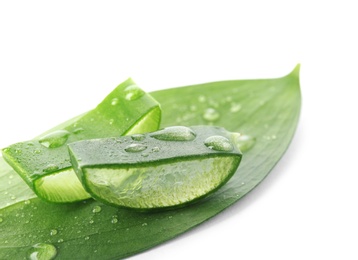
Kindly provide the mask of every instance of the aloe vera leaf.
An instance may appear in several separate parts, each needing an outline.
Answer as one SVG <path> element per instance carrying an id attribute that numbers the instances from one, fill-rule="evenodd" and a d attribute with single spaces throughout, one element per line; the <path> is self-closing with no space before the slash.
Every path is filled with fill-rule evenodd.
<path id="1" fill-rule="evenodd" d="M 36 195 L 33 191 L 23 180 L 18 174 L 11 166 L 7 164 L 3 157 L 0 154 L 0 208 L 14 204 L 18 202 L 30 199 L 36 197 Z M 76 122 L 76 121 L 85 114 L 81 114 L 83 115 L 78 116 L 63 123 L 49 130 L 34 139 L 38 139 L 50 133 L 64 128 Z"/>
<path id="2" fill-rule="evenodd" d="M 226 183 L 236 171 L 239 165 L 242 155 L 236 143 L 237 133 L 231 133 L 222 128 L 207 126 L 172 126 L 158 131 L 145 134 L 114 138 L 108 138 L 85 140 L 69 144 L 69 150 L 73 167 L 86 190 L 92 197 L 107 204 L 119 207 L 126 207 L 142 211 L 159 210 L 180 207 L 201 199 L 209 195 Z"/>
<path id="3" fill-rule="evenodd" d="M 241 132 L 254 138 L 255 142 L 243 155 L 239 171 L 228 183 L 210 197 L 190 206 L 166 212 L 145 214 L 107 206 L 93 200 L 67 205 L 52 205 L 33 198 L 28 205 L 22 202 L 0 210 L 3 220 L 1 224 L 0 243 L 0 258 L 13 257 L 23 258 L 34 244 L 44 242 L 55 245 L 58 251 L 58 259 L 74 258 L 74 254 L 77 259 L 120 259 L 143 251 L 168 240 L 188 230 L 213 217 L 240 199 L 260 183 L 276 164 L 287 148 L 293 136 L 298 122 L 301 100 L 298 75 L 299 67 L 285 77 L 274 79 L 229 81 L 211 83 L 155 92 L 151 94 L 163 105 L 163 126 L 182 124 L 216 124 L 224 127 L 231 131 Z M 50 236 L 51 229 L 58 229 L 57 236 Z M 28 218 L 16 218 L 17 214 L 25 214 Z M 92 212 L 100 206 L 102 211 L 96 213 Z"/>
<path id="4" fill-rule="evenodd" d="M 0 208 L 14 204 L 17 202 L 27 200 L 36 197 L 32 190 L 27 186 L 23 180 L 4 160 L 0 155 Z"/>
<path id="5" fill-rule="evenodd" d="M 93 110 L 84 115 L 74 119 L 69 122 L 64 124 L 62 129 L 53 131 L 34 140 L 14 144 L 4 149 L 3 152 L 4 159 L 14 168 L 36 194 L 42 199 L 53 202 L 71 202 L 80 200 L 90 198 L 89 194 L 85 192 L 81 184 L 75 175 L 72 168 L 66 144 L 80 140 L 104 137 L 119 136 L 128 133 L 132 133 L 152 131 L 158 128 L 160 120 L 160 110 L 159 105 L 150 95 L 141 90 L 130 78 L 116 88 Z"/>

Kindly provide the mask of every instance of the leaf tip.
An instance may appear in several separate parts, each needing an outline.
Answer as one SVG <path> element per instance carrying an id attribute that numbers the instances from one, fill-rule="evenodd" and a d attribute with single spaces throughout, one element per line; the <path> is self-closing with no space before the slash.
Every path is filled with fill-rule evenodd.
<path id="1" fill-rule="evenodd" d="M 292 73 L 289 73 L 290 76 L 294 76 L 298 78 L 299 78 L 300 68 L 300 63 L 298 63 L 295 67 L 291 72 Z"/>

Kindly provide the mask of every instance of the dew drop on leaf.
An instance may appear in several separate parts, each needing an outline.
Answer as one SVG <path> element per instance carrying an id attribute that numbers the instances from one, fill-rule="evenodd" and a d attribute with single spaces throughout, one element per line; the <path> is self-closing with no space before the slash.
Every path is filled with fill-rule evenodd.
<path id="1" fill-rule="evenodd" d="M 146 146 L 142 144 L 138 144 L 134 143 L 136 144 L 131 144 L 127 146 L 124 150 L 127 152 L 133 153 L 138 152 L 140 152 L 148 148 L 146 147 L 148 146 Z"/>
<path id="2" fill-rule="evenodd" d="M 93 213 L 97 213 L 101 212 L 102 208 L 98 205 L 97 205 L 93 207 L 92 211 Z"/>
<path id="3" fill-rule="evenodd" d="M 152 152 L 159 152 L 160 150 L 160 148 L 156 146 L 157 147 L 153 147 L 152 150 Z"/>
<path id="4" fill-rule="evenodd" d="M 196 136 L 195 134 L 190 128 L 182 126 L 175 126 L 171 127 L 168 127 L 158 131 L 151 134 L 149 135 L 152 137 L 159 140 L 172 141 L 189 141 L 194 140 Z"/>
<path id="5" fill-rule="evenodd" d="M 212 137 L 208 137 L 204 142 L 205 145 L 209 148 L 213 150 L 220 151 L 231 151 L 233 150 L 233 146 L 230 141 L 226 138 L 222 136 L 210 136 Z"/>
<path id="6" fill-rule="evenodd" d="M 204 103 L 206 101 L 206 97 L 202 95 L 201 94 L 198 98 L 198 100 L 200 103 Z"/>
<path id="7" fill-rule="evenodd" d="M 56 148 L 61 146 L 65 144 L 70 134 L 68 131 L 64 130 L 58 130 L 46 135 L 40 139 L 39 138 L 39 143 L 44 146 L 48 148 Z"/>
<path id="8" fill-rule="evenodd" d="M 194 111 L 193 112 L 197 110 L 197 107 L 195 105 L 191 105 L 190 107 L 190 111 Z"/>
<path id="9" fill-rule="evenodd" d="M 132 140 L 137 141 L 141 141 L 145 139 L 145 135 L 141 134 L 135 134 L 131 136 Z"/>
<path id="10" fill-rule="evenodd" d="M 28 252 L 28 259 L 33 260 L 50 260 L 55 258 L 57 254 L 57 250 L 55 246 L 51 244 L 42 243 L 38 243 L 38 244 L 33 245 L 29 251 Z"/>
<path id="11" fill-rule="evenodd" d="M 115 106 L 116 105 L 119 103 L 119 99 L 117 98 L 113 98 L 111 101 L 111 105 Z"/>
<path id="12" fill-rule="evenodd" d="M 80 127 L 81 128 L 77 128 L 73 130 L 73 133 L 76 134 L 82 133 L 84 130 L 84 129 Z"/>
<path id="13" fill-rule="evenodd" d="M 50 235 L 53 236 L 57 234 L 59 232 L 55 229 L 51 229 L 53 230 L 50 230 Z"/>
<path id="14" fill-rule="evenodd" d="M 232 103 L 230 108 L 230 112 L 235 113 L 241 110 L 242 107 L 241 104 L 237 103 Z"/>
<path id="15" fill-rule="evenodd" d="M 135 100 L 139 98 L 145 94 L 143 90 L 142 90 L 136 85 L 130 85 L 124 89 L 125 95 L 125 99 L 131 101 Z"/>
<path id="16" fill-rule="evenodd" d="M 242 151 L 240 152 L 245 152 L 249 150 L 255 145 L 256 141 L 257 140 L 253 137 L 249 135 L 243 135 L 234 133 L 234 139 L 236 144 L 239 148 Z"/>
<path id="17" fill-rule="evenodd" d="M 205 120 L 209 122 L 213 122 L 219 119 L 220 118 L 220 114 L 219 113 L 216 109 L 212 108 L 207 108 L 204 113 L 203 116 L 204 120 Z"/>

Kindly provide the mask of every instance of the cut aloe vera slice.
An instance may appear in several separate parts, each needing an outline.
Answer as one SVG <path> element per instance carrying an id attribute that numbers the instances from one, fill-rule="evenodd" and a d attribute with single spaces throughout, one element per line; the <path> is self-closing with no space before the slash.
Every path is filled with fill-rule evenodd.
<path id="1" fill-rule="evenodd" d="M 58 127 L 34 140 L 14 144 L 2 150 L 5 159 L 35 192 L 39 197 L 47 201 L 54 202 L 71 202 L 85 199 L 91 197 L 84 189 L 73 171 L 68 152 L 67 144 L 73 142 L 87 139 L 108 137 L 152 131 L 157 130 L 159 128 L 161 112 L 159 104 L 148 94 L 142 90 L 130 79 L 121 84 L 116 88 L 93 110 L 82 116 L 77 117 L 69 124 L 62 125 L 62 128 Z"/>
<path id="2" fill-rule="evenodd" d="M 127 137 L 87 140 L 69 144 L 69 150 L 73 166 L 79 178 L 87 191 L 95 198 L 105 203 L 117 206 L 143 210 L 168 208 L 182 206 L 206 196 L 216 190 L 227 182 L 238 168 L 242 155 L 235 142 L 237 134 L 228 132 L 222 128 L 206 126 L 199 126 L 189 127 L 177 126 L 168 128 L 155 132 Z"/>

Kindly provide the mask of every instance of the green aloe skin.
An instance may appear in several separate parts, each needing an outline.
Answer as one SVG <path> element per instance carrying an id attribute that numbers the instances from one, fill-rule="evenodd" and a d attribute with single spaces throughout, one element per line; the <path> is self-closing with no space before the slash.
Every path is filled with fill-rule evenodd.
<path id="1" fill-rule="evenodd" d="M 229 182 L 212 195 L 192 205 L 178 209 L 157 213 L 143 213 L 107 206 L 99 202 L 91 200 L 65 205 L 57 205 L 46 203 L 25 193 L 27 185 L 17 181 L 13 171 L 1 168 L 0 177 L 3 180 L 13 174 L 12 185 L 0 183 L 1 200 L 8 200 L 8 206 L 0 210 L 0 259 L 22 259 L 40 249 L 46 251 L 60 259 L 72 259 L 75 255 L 77 259 L 120 259 L 148 249 L 179 235 L 213 217 L 240 199 L 260 183 L 277 163 L 286 150 L 295 132 L 300 112 L 301 99 L 298 74 L 299 70 L 298 65 L 290 74 L 282 78 L 270 79 L 223 81 L 153 92 L 152 95 L 161 105 L 163 113 L 162 118 L 162 127 L 177 125 L 218 125 L 232 132 L 241 132 L 243 144 L 247 149 L 243 153 L 243 158 L 237 173 L 231 178 Z M 21 202 L 13 203 L 3 192 L 12 189 L 12 196 L 21 197 Z M 46 244 L 39 248 L 38 243 Z M 16 191 L 22 191 L 21 195 Z"/>
<path id="2" fill-rule="evenodd" d="M 67 144 L 80 140 L 90 139 L 104 137 L 120 136 L 125 134 L 152 131 L 158 129 L 160 121 L 160 108 L 158 103 L 149 95 L 142 91 L 130 78 L 116 88 L 94 109 L 86 114 L 75 119 L 33 140 L 17 143 L 3 149 L 3 154 L 4 158 L 16 171 L 39 197 L 47 201 L 54 202 L 72 202 L 90 198 L 90 195 L 85 191 L 75 175 L 70 162 L 70 158 L 67 149 Z"/>

